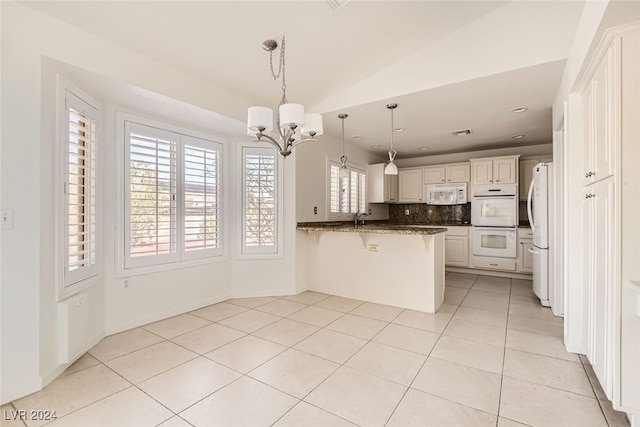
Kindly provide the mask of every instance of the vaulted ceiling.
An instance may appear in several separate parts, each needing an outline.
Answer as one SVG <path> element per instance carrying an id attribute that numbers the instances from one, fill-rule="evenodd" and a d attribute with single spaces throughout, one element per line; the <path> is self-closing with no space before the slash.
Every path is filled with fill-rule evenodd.
<path id="1" fill-rule="evenodd" d="M 394 135 L 399 158 L 520 145 L 551 142 L 551 109 L 584 4 L 583 0 L 565 1 L 235 1 L 46 1 L 23 1 L 28 6 L 191 75 L 211 85 L 224 88 L 258 105 L 276 106 L 280 98 L 280 82 L 272 80 L 268 53 L 261 48 L 263 40 L 286 38 L 287 93 L 289 101 L 303 103 L 308 112 L 318 112 L 324 115 L 325 133 L 341 139 L 340 113 L 350 114 L 345 124 L 346 142 L 382 155 L 387 151 L 391 133 L 390 114 L 385 104 L 396 101 L 395 127 L 406 129 Z M 218 111 L 244 122 L 244 111 Z M 453 136 L 451 131 L 471 128 L 471 135 Z M 512 113 L 518 107 L 529 108 L 523 113 Z M 274 52 L 274 62 L 277 67 L 279 51 Z M 517 141 L 512 135 L 526 135 Z"/>

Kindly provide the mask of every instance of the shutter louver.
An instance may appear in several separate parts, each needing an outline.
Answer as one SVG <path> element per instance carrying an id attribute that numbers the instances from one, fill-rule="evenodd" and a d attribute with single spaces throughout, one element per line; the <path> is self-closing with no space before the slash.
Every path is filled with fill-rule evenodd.
<path id="1" fill-rule="evenodd" d="M 129 245 L 131 257 L 140 257 L 154 255 L 172 254 L 176 252 L 176 189 L 177 185 L 176 160 L 176 142 L 168 138 L 155 137 L 132 131 L 130 135 L 129 144 Z"/>
<path id="2" fill-rule="evenodd" d="M 64 210 L 65 232 L 64 288 L 97 275 L 96 262 L 96 229 L 97 225 L 96 212 L 96 176 L 97 172 L 96 157 L 97 153 L 96 132 L 96 122 L 97 110 L 76 96 L 67 91 L 65 95 L 65 113 L 67 130 L 64 146 L 65 159 L 64 168 Z"/>
<path id="3" fill-rule="evenodd" d="M 184 210 L 185 214 L 184 221 L 185 251 L 193 251 L 211 249 L 216 249 L 220 247 L 219 235 L 220 235 L 218 195 L 219 191 L 219 151 L 202 148 L 185 144 L 184 151 Z"/>
<path id="4" fill-rule="evenodd" d="M 277 162 L 276 151 L 269 149 L 257 149 L 245 148 L 243 152 L 244 174 L 244 192 L 243 215 L 244 219 L 243 230 L 243 253 L 277 253 L 277 224 L 278 220 L 277 197 Z"/>

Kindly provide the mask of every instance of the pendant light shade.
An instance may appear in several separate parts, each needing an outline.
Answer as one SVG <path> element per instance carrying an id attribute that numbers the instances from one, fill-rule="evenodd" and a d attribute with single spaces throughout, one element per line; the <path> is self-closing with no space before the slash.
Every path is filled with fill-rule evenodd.
<path id="1" fill-rule="evenodd" d="M 391 104 L 387 104 L 387 108 L 391 111 L 391 142 L 390 151 L 388 152 L 389 156 L 389 162 L 386 166 L 384 170 L 384 175 L 398 175 L 398 169 L 394 162 L 397 152 L 393 147 L 394 130 L 394 126 L 393 113 L 394 109 L 397 108 L 397 104 L 393 103 Z"/>

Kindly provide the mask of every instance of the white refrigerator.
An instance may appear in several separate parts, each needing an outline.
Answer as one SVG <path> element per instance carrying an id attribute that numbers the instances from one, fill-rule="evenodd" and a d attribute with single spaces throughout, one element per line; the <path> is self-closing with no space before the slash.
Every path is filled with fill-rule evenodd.
<path id="1" fill-rule="evenodd" d="M 552 219 L 550 215 L 552 211 L 552 183 L 553 163 L 540 163 L 533 167 L 533 178 L 530 185 L 527 206 L 528 215 L 533 235 L 533 246 L 528 250 L 532 253 L 533 276 L 533 290 L 543 306 L 550 307 L 550 289 L 551 285 L 549 264 L 550 240 L 549 231 Z"/>

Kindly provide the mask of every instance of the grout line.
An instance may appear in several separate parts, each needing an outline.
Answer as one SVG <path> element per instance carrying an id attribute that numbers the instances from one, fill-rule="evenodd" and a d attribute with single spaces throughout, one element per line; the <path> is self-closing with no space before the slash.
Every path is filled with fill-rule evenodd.
<path id="1" fill-rule="evenodd" d="M 504 370 L 506 358 L 507 347 L 506 342 L 508 329 L 509 315 L 511 303 L 511 293 L 512 281 L 511 279 L 509 289 L 509 302 L 507 306 L 507 321 L 505 325 L 504 347 L 503 352 L 503 358 L 501 374 L 500 383 L 500 387 L 498 399 L 498 406 L 497 410 L 498 414 L 496 420 L 496 427 L 498 426 L 501 412 L 502 397 L 503 391 L 503 385 L 505 376 L 504 374 Z"/>

